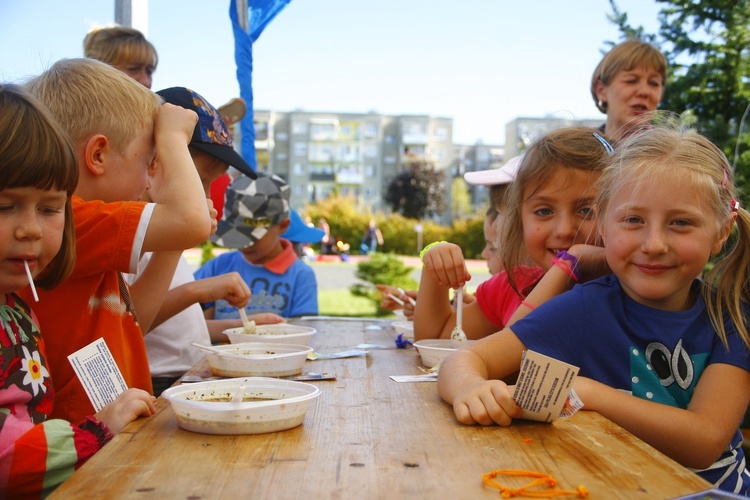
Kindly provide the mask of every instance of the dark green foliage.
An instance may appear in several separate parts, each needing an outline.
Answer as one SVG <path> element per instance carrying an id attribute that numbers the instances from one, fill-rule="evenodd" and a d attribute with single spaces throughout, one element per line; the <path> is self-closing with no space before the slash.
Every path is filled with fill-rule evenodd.
<path id="1" fill-rule="evenodd" d="M 406 169 L 393 179 L 387 189 L 384 199 L 395 212 L 412 219 L 420 219 L 442 213 L 446 209 L 445 190 L 445 172 L 436 170 L 432 164 L 420 160 L 416 160 L 409 163 Z"/>
<path id="2" fill-rule="evenodd" d="M 380 309 L 381 293 L 372 285 L 379 284 L 385 284 L 395 287 L 413 290 L 417 288 L 418 283 L 410 277 L 415 268 L 406 265 L 394 254 L 374 253 L 367 259 L 360 261 L 357 266 L 356 277 L 368 283 L 367 285 L 359 284 L 352 285 L 350 290 L 353 295 L 365 297 L 373 301 L 376 309 L 376 316 L 382 316 L 391 314 L 390 310 Z"/>
<path id="3" fill-rule="evenodd" d="M 613 12 L 608 18 L 621 29 L 624 37 L 637 37 L 655 45 L 665 54 L 669 64 L 668 79 L 661 108 L 683 115 L 687 112 L 695 119 L 697 129 L 721 147 L 735 166 L 738 186 L 745 195 L 749 194 L 750 168 L 750 140 L 745 117 L 750 101 L 750 0 L 717 0 L 696 2 L 692 0 L 656 0 L 662 7 L 659 16 L 660 27 L 657 34 L 646 34 L 642 28 L 629 25 L 627 14 L 619 10 L 614 0 L 610 0 Z"/>

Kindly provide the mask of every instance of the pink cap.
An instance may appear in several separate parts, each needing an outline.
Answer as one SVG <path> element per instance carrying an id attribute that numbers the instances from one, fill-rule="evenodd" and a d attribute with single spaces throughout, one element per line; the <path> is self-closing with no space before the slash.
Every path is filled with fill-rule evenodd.
<path id="1" fill-rule="evenodd" d="M 508 160 L 504 165 L 499 168 L 464 173 L 464 178 L 467 183 L 474 185 L 498 185 L 511 183 L 515 177 L 523 155 L 519 155 Z"/>

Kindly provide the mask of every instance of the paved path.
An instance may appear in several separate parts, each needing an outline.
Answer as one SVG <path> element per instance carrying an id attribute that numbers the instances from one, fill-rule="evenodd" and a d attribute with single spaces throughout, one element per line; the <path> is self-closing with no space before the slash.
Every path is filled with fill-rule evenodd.
<path id="1" fill-rule="evenodd" d="M 326 290 L 347 289 L 353 284 L 362 282 L 356 276 L 358 262 L 367 256 L 350 256 L 349 262 L 333 261 L 319 261 L 307 262 L 315 272 L 319 290 Z M 490 277 L 486 262 L 482 260 L 467 260 L 467 266 L 472 277 L 466 288 L 474 289 L 482 282 Z M 412 274 L 414 280 L 419 283 L 422 265 L 418 257 L 414 256 L 400 256 L 401 260 L 407 265 L 415 268 Z M 191 249 L 184 254 L 193 269 L 197 269 L 200 262 L 201 250 Z"/>

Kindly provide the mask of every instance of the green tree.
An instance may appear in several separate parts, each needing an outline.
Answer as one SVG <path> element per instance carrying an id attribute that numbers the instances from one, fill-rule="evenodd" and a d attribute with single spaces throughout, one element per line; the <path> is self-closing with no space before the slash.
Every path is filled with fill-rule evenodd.
<path id="1" fill-rule="evenodd" d="M 461 177 L 455 177 L 451 183 L 451 212 L 453 220 L 460 219 L 473 215 L 473 211 L 471 203 L 469 190 L 466 181 Z"/>
<path id="2" fill-rule="evenodd" d="M 393 211 L 399 213 L 408 218 L 420 219 L 443 212 L 446 208 L 445 193 L 445 176 L 444 172 L 436 170 L 431 163 L 421 160 L 415 160 L 408 163 L 407 167 L 389 184 L 384 199 L 389 205 Z"/>
<path id="3" fill-rule="evenodd" d="M 712 139 L 720 146 L 735 165 L 738 184 L 746 194 L 750 177 L 750 135 L 745 130 L 744 122 L 750 101 L 750 0 L 717 0 L 697 2 L 693 0 L 656 0 L 662 6 L 658 18 L 660 26 L 656 34 L 646 33 L 642 26 L 635 27 L 629 23 L 627 15 L 618 8 L 615 0 L 609 0 L 613 12 L 608 18 L 618 26 L 624 37 L 637 37 L 658 47 L 665 55 L 669 64 L 668 80 L 661 107 L 688 117 L 696 122 L 698 130 Z"/>

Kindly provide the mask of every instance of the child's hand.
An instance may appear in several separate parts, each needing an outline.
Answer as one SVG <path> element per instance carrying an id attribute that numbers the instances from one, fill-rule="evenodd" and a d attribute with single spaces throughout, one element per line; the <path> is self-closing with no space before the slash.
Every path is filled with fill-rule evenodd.
<path id="1" fill-rule="evenodd" d="M 216 233 L 218 225 L 217 216 L 218 216 L 218 212 L 214 207 L 212 199 L 208 198 L 206 200 L 210 218 L 211 218 L 211 230 L 210 234 L 212 235 Z"/>
<path id="2" fill-rule="evenodd" d="M 408 321 L 413 321 L 414 319 L 417 291 L 408 290 L 404 292 L 407 297 L 404 302 L 403 312 L 405 317 Z M 413 301 L 409 300 L 410 297 Z"/>
<path id="3" fill-rule="evenodd" d="M 455 289 L 465 285 L 471 278 L 465 263 L 461 248 L 457 245 L 445 242 L 437 245 L 431 248 L 424 254 L 423 258 L 424 268 L 432 272 L 440 285 Z"/>
<path id="4" fill-rule="evenodd" d="M 396 288 L 388 285 L 382 284 L 376 284 L 375 288 L 381 292 L 381 302 L 380 307 L 384 309 L 392 310 L 396 310 L 400 309 L 404 306 L 390 297 L 390 295 L 397 297 L 401 295 L 400 291 Z"/>
<path id="5" fill-rule="evenodd" d="M 286 319 L 282 317 L 272 313 L 257 313 L 259 314 L 248 315 L 248 320 L 253 321 L 258 325 L 271 324 L 286 323 Z"/>
<path id="6" fill-rule="evenodd" d="M 196 280 L 195 284 L 195 288 L 197 295 L 197 301 L 202 303 L 213 302 L 219 299 L 224 299 L 231 305 L 238 308 L 243 307 L 248 303 L 252 292 L 237 271 L 224 274 Z"/>
<path id="7" fill-rule="evenodd" d="M 453 403 L 454 412 L 459 422 L 468 425 L 478 424 L 485 425 L 491 425 L 495 423 L 502 426 L 507 426 L 511 424 L 513 418 L 521 417 L 522 410 L 513 399 L 511 390 L 505 383 L 499 380 L 484 380 L 467 387 L 457 395 Z"/>
<path id="8" fill-rule="evenodd" d="M 95 418 L 106 425 L 112 434 L 117 434 L 121 432 L 124 427 L 137 418 L 153 415 L 156 411 L 154 403 L 155 398 L 147 392 L 140 389 L 131 388 L 123 392 L 111 403 L 106 406 L 99 412 L 94 415 Z"/>
<path id="9" fill-rule="evenodd" d="M 159 107 L 154 126 L 154 135 L 157 148 L 160 144 L 160 142 L 166 136 L 172 134 L 176 134 L 179 138 L 182 144 L 189 144 L 198 118 L 196 112 L 169 103 L 165 103 Z"/>

